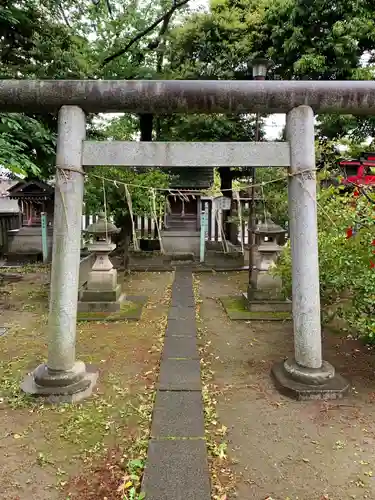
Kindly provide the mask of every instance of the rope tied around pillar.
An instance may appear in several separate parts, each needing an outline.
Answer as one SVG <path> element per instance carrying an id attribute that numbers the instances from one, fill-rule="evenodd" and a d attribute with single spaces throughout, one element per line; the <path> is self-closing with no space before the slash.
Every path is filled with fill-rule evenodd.
<path id="1" fill-rule="evenodd" d="M 86 171 L 85 173 L 84 169 L 72 166 L 62 166 L 56 165 L 56 170 L 59 171 L 63 171 L 64 173 L 68 172 L 72 172 L 79 173 L 84 176 L 86 175 Z"/>
<path id="2" fill-rule="evenodd" d="M 76 167 L 67 165 L 61 166 L 57 164 L 56 165 L 56 173 L 57 177 L 60 174 L 64 179 L 65 183 L 70 180 L 70 176 L 69 173 L 71 172 L 78 173 L 84 176 L 86 175 L 85 171 L 81 168 Z M 66 205 L 65 199 L 63 193 L 59 187 L 59 183 L 57 181 L 56 185 L 59 189 L 62 201 L 67 226 L 69 226 L 69 224 Z"/>

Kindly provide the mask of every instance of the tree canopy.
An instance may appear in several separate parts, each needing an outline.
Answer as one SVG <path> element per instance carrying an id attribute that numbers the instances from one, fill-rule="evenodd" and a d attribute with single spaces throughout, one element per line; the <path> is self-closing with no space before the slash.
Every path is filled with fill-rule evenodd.
<path id="1" fill-rule="evenodd" d="M 159 47 L 175 11 L 183 7 L 186 1 L 169 5 L 164 1 L 140 4 L 132 2 L 84 0 L 78 4 L 71 0 L 50 0 L 42 4 L 33 0 L 22 0 L 16 3 L 6 0 L 0 7 L 0 78 L 76 79 L 89 78 L 113 78 L 128 79 L 156 77 Z M 56 116 L 44 114 L 42 109 L 40 115 L 1 115 L 0 164 L 17 174 L 47 178 L 53 174 L 55 138 L 57 125 Z M 91 127 L 91 134 L 96 134 L 95 127 Z"/>
<path id="2" fill-rule="evenodd" d="M 282 79 L 348 79 L 373 78 L 375 27 L 374 23 L 375 5 L 370 1 L 341 0 L 333 2 L 326 0 L 212 0 L 207 11 L 195 12 L 189 7 L 189 0 L 146 2 L 111 0 L 49 0 L 42 4 L 34 0 L 21 0 L 16 3 L 6 0 L 0 6 L 0 78 L 101 78 L 146 79 L 170 78 L 251 79 L 251 59 L 262 54 L 274 61 L 267 78 Z M 43 114 L 37 115 L 1 114 L 0 164 L 19 174 L 49 178 L 53 173 L 56 126 L 56 116 Z M 123 127 L 135 137 L 140 132 L 141 140 L 254 140 L 254 116 L 145 116 L 137 117 L 127 115 L 116 120 L 115 127 Z M 374 136 L 374 118 L 349 116 L 320 116 L 317 129 L 318 139 L 326 154 L 330 147 L 333 158 L 337 141 L 349 141 L 353 144 Z M 90 135 L 111 136 L 111 126 L 100 129 L 90 116 Z M 261 121 L 260 134 L 264 135 Z"/>

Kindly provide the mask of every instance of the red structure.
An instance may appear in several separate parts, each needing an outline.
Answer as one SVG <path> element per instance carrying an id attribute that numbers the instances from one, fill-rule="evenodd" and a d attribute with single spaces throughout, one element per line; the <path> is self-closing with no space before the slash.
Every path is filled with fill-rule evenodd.
<path id="1" fill-rule="evenodd" d="M 344 160 L 339 162 L 340 167 L 344 170 L 344 178 L 339 182 L 349 187 L 350 186 L 368 186 L 375 187 L 375 153 L 363 153 L 360 160 Z"/>

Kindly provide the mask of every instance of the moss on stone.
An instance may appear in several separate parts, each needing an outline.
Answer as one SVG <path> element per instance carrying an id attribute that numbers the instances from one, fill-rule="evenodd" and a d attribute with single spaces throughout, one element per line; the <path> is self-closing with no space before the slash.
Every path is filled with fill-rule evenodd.
<path id="1" fill-rule="evenodd" d="M 225 308 L 231 311 L 242 312 L 248 312 L 246 306 L 246 301 L 243 296 L 238 296 L 240 297 L 225 297 L 221 298 L 221 300 Z"/>
<path id="2" fill-rule="evenodd" d="M 119 312 L 112 312 L 99 311 L 87 312 L 79 312 L 77 315 L 77 321 L 103 321 L 107 322 L 110 321 L 133 320 L 137 321 L 141 318 L 144 302 L 139 302 L 125 301 L 121 303 Z"/>
<path id="3" fill-rule="evenodd" d="M 219 298 L 229 318 L 233 320 L 273 321 L 290 320 L 291 316 L 290 312 L 281 311 L 257 312 L 249 311 L 246 300 L 243 296 L 225 297 Z"/>

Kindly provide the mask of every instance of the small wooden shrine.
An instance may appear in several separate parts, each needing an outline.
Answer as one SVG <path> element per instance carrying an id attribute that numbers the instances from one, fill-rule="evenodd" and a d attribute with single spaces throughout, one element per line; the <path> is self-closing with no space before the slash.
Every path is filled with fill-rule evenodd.
<path id="1" fill-rule="evenodd" d="M 6 254 L 8 262 L 14 262 L 18 263 L 33 262 L 42 260 L 42 239 L 41 214 L 46 212 L 47 220 L 47 243 L 49 259 L 52 257 L 52 248 L 54 200 L 54 187 L 44 182 L 36 180 L 19 181 L 8 190 L 9 198 L 18 201 L 19 207 L 22 214 L 22 224 L 20 228 L 8 231 L 8 248 Z"/>
<path id="2" fill-rule="evenodd" d="M 34 180 L 27 181 L 20 181 L 8 190 L 9 198 L 18 201 L 19 207 L 22 214 L 22 226 L 41 226 L 41 213 L 45 212 L 47 215 L 47 224 L 51 225 L 53 221 L 54 199 L 54 187 L 42 181 Z"/>
<path id="3" fill-rule="evenodd" d="M 172 178 L 171 183 L 171 192 L 167 194 L 168 209 L 164 223 L 164 230 L 162 234 L 163 245 L 166 252 L 172 254 L 192 254 L 197 257 L 199 253 L 201 201 L 201 191 L 207 189 L 212 185 L 214 178 L 214 169 L 211 167 L 199 167 L 194 169 L 180 168 L 175 168 L 170 173 Z"/>

